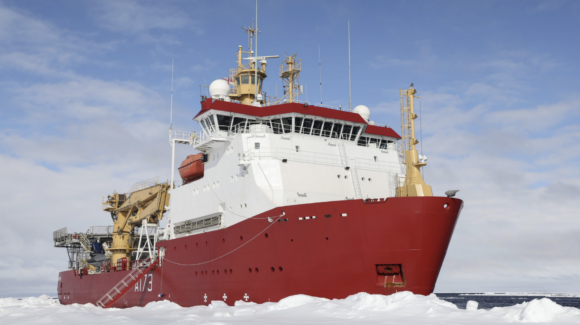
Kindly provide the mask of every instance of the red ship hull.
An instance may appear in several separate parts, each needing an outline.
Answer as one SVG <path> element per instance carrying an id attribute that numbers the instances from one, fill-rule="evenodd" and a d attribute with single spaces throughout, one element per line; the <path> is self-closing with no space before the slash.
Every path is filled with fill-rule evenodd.
<path id="1" fill-rule="evenodd" d="M 405 198 L 389 198 L 385 201 L 369 203 L 359 200 L 340 201 L 288 206 L 274 209 L 224 229 L 161 242 L 157 246 L 166 248 L 165 259 L 112 307 L 143 306 L 152 301 L 166 299 L 183 306 L 205 305 L 214 300 L 225 301 L 229 306 L 239 299 L 261 303 L 270 301 L 274 302 L 291 295 L 300 294 L 329 298 L 344 298 L 355 293 L 390 294 L 400 290 L 426 295 L 433 292 L 456 222 L 463 206 L 463 200 L 443 197 L 409 197 Z M 95 303 L 126 275 L 127 271 L 122 271 L 80 276 L 71 271 L 64 271 L 59 274 L 58 296 L 62 304 Z M 401 270 L 391 278 L 377 269 L 385 265 L 400 266 Z M 267 220 L 268 216 L 274 219 L 273 224 Z M 392 286 L 388 281 L 399 283 Z"/>

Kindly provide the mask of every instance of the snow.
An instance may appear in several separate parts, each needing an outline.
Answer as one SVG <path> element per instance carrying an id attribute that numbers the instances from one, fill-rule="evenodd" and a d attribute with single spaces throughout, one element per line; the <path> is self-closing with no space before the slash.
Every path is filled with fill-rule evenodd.
<path id="1" fill-rule="evenodd" d="M 433 295 L 425 296 L 413 294 L 409 292 L 400 292 L 389 296 L 361 293 L 342 299 L 331 300 L 304 295 L 290 296 L 276 303 L 255 304 L 251 302 L 237 301 L 234 306 L 228 306 L 222 301 L 212 301 L 208 306 L 182 307 L 172 302 L 166 301 L 152 302 L 145 306 L 125 309 L 103 309 L 90 304 L 82 305 L 76 304 L 65 306 L 46 295 L 22 299 L 8 298 L 0 298 L 0 324 L 100 324 L 168 324 L 179 323 L 214 324 L 387 324 L 489 324 L 528 323 L 580 324 L 580 309 L 560 306 L 548 298 L 536 299 L 532 301 L 508 307 L 498 307 L 488 310 L 478 309 L 477 301 L 469 301 L 466 309 L 459 309 L 454 304 L 440 299 Z"/>
<path id="2" fill-rule="evenodd" d="M 500 293 L 488 292 L 486 293 L 464 293 L 458 295 L 465 296 L 530 296 L 553 297 L 580 297 L 580 294 L 574 293 L 555 293 L 521 292 L 504 292 Z"/>

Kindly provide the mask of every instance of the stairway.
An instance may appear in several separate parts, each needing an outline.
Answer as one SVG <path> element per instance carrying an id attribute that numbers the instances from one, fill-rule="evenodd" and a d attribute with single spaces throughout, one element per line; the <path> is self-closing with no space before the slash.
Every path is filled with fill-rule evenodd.
<path id="1" fill-rule="evenodd" d="M 91 251 L 92 246 L 90 241 L 85 234 L 80 234 L 79 239 L 79 241 L 81 245 L 85 250 L 86 252 L 90 253 Z"/>
<path id="2" fill-rule="evenodd" d="M 118 283 L 101 298 L 97 301 L 96 306 L 104 308 L 109 308 L 122 297 L 145 275 L 150 271 L 157 266 L 158 262 L 157 258 L 153 259 L 149 258 L 145 260 L 144 265 L 150 265 L 145 268 L 136 268 L 132 270 Z"/>

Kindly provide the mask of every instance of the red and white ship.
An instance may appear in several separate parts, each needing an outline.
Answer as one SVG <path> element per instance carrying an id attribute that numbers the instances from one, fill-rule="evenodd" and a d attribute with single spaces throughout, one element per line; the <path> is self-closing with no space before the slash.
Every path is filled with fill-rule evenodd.
<path id="1" fill-rule="evenodd" d="M 436 197 L 421 176 L 420 169 L 426 165 L 426 158 L 417 153 L 415 135 L 414 88 L 401 90 L 402 136 L 387 126 L 379 126 L 370 121 L 370 110 L 363 105 L 344 110 L 300 101 L 301 88 L 298 81 L 302 63 L 294 55 L 284 57 L 278 74 L 284 81 L 284 97 L 268 97 L 262 91 L 262 83 L 266 77 L 266 60 L 276 57 L 258 57 L 254 51 L 243 52 L 240 45 L 237 55 L 237 68 L 230 70 L 229 77 L 215 81 L 209 86 L 210 97 L 202 96 L 201 109 L 193 118 L 202 128 L 201 132 L 188 133 L 170 130 L 170 145 L 189 145 L 192 153 L 179 167 L 182 181 L 180 186 L 165 184 L 152 180 L 137 184 L 126 193 L 110 195 L 103 200 L 103 208 L 111 214 L 115 226 L 93 227 L 85 233 L 70 233 L 64 228 L 54 233 L 55 247 L 66 247 L 69 255 L 69 270 L 61 272 L 58 279 L 58 296 L 61 304 L 90 303 L 105 307 L 132 307 L 166 299 L 183 306 L 203 305 L 219 299 L 230 305 L 239 300 L 261 303 L 299 294 L 330 298 L 343 298 L 359 292 L 388 295 L 397 291 L 408 291 L 424 295 L 432 293 L 463 203 L 460 199 L 453 198 L 456 191 L 448 191 L 446 196 Z M 159 220 L 166 215 L 168 227 L 159 230 Z M 247 28 L 252 40 L 257 29 Z"/>

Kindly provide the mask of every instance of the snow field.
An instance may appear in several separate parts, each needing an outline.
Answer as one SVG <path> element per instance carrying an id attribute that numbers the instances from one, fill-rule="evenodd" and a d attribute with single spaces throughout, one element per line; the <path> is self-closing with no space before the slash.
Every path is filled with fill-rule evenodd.
<path id="1" fill-rule="evenodd" d="M 297 295 L 286 298 L 277 303 L 256 304 L 251 302 L 237 301 L 234 306 L 228 306 L 222 301 L 212 301 L 209 306 L 182 307 L 169 301 L 154 302 L 142 307 L 123 309 L 102 309 L 91 304 L 81 305 L 76 304 L 65 306 L 46 295 L 22 299 L 8 298 L 0 298 L 0 324 L 123 324 L 172 324 L 176 323 L 215 324 L 385 324 L 491 324 L 524 323 L 580 324 L 580 309 L 560 306 L 547 298 L 537 299 L 530 302 L 507 307 L 497 307 L 490 310 L 477 309 L 477 302 L 469 301 L 466 309 L 459 309 L 452 303 L 439 299 L 434 295 L 425 296 L 415 295 L 409 292 L 400 292 L 389 296 L 361 293 L 342 299 L 331 300 L 304 295 Z"/>

